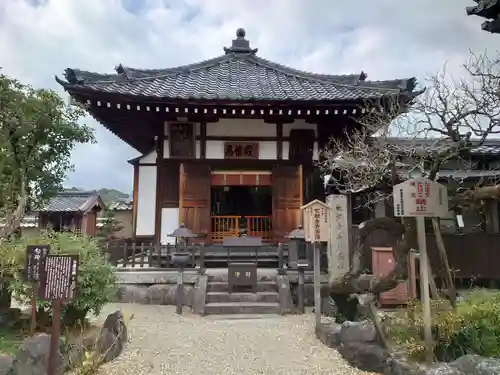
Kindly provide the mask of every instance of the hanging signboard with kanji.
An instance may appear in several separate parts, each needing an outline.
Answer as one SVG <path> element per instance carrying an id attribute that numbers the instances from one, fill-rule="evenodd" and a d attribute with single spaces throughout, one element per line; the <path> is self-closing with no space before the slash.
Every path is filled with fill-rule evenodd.
<path id="1" fill-rule="evenodd" d="M 393 187 L 394 215 L 397 217 L 443 217 L 447 215 L 448 211 L 448 198 L 446 186 L 445 186 L 434 181 L 422 178 L 408 180 Z"/>
<path id="2" fill-rule="evenodd" d="M 75 293 L 78 270 L 78 265 L 79 259 L 78 255 L 47 255 L 45 262 L 45 266 L 40 276 L 40 283 L 39 294 L 41 299 L 51 301 L 68 301 L 72 299 Z"/>
<path id="3" fill-rule="evenodd" d="M 331 224 L 331 208 L 326 204 L 318 200 L 315 200 L 301 207 L 303 217 L 305 236 L 306 242 L 316 243 L 321 242 L 328 242 L 330 238 Z"/>
<path id="4" fill-rule="evenodd" d="M 26 255 L 25 270 L 24 274 L 26 281 L 33 282 L 38 282 L 40 279 L 40 275 L 41 271 L 45 266 L 45 260 L 50 251 L 50 245 L 28 245 L 26 251 Z"/>

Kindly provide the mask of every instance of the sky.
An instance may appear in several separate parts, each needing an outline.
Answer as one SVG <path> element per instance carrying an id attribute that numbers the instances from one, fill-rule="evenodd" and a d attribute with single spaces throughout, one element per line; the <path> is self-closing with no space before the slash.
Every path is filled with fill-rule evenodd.
<path id="1" fill-rule="evenodd" d="M 54 89 L 67 98 L 67 94 L 54 80 L 55 75 L 62 77 L 63 70 L 68 67 L 113 74 L 117 64 L 139 68 L 164 68 L 191 63 L 223 54 L 223 46 L 230 46 L 238 27 L 245 28 L 247 38 L 261 57 L 299 69 L 328 74 L 344 74 L 366 72 L 371 80 L 416 77 L 422 84 L 427 74 L 437 72 L 446 64 L 447 72 L 458 78 L 462 75 L 461 65 L 467 58 L 469 51 L 495 51 L 500 42 L 500 35 L 492 35 L 481 30 L 482 18 L 466 16 L 465 7 L 474 5 L 474 0 L 351 0 L 347 1 L 331 0 L 0 0 L 0 65 L 4 73 L 34 86 Z M 126 160 L 138 156 L 137 152 L 93 120 L 85 119 L 95 130 L 97 144 L 77 146 L 71 157 L 76 169 L 68 176 L 67 185 L 86 189 L 113 188 L 129 193 L 132 189 L 133 170 Z"/>

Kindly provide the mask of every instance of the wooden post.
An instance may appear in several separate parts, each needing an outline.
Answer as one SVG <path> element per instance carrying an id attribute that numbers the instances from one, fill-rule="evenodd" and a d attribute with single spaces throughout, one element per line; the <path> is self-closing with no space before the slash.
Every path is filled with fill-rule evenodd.
<path id="1" fill-rule="evenodd" d="M 314 257 L 314 292 L 315 310 L 315 314 L 316 326 L 319 326 L 321 322 L 321 292 L 320 287 L 321 289 L 320 280 L 320 246 L 316 241 L 313 245 Z"/>
<path id="2" fill-rule="evenodd" d="M 37 324 L 36 318 L 37 308 L 37 298 L 38 282 L 34 282 L 32 285 L 31 298 L 31 313 L 30 330 L 30 334 L 32 337 L 35 333 Z"/>
<path id="3" fill-rule="evenodd" d="M 300 314 L 304 314 L 305 310 L 304 297 L 305 292 L 304 287 L 305 289 L 304 271 L 305 271 L 304 267 L 299 267 L 298 270 L 298 311 Z"/>
<path id="4" fill-rule="evenodd" d="M 429 277 L 430 294 L 432 299 L 434 299 L 438 300 L 440 296 L 435 282 L 435 275 L 432 270 L 429 257 L 427 256 L 428 269 Z"/>
<path id="5" fill-rule="evenodd" d="M 183 268 L 179 266 L 178 271 L 177 283 L 176 294 L 176 313 L 178 314 L 182 314 L 184 298 L 184 287 L 183 272 Z"/>
<path id="6" fill-rule="evenodd" d="M 427 362 L 431 363 L 434 357 L 433 352 L 432 323 L 429 287 L 429 266 L 426 246 L 425 223 L 425 216 L 420 216 L 416 218 L 417 225 L 418 243 L 420 255 L 420 281 L 421 299 L 423 307 L 423 317 L 425 348 L 426 348 L 425 357 Z"/>
<path id="7" fill-rule="evenodd" d="M 452 275 L 447 256 L 446 250 L 439 225 L 438 218 L 433 218 L 432 221 L 434 232 L 435 234 L 438 251 L 440 255 L 441 261 L 445 268 L 446 273 L 447 289 L 447 294 L 449 299 L 452 306 L 455 306 L 456 302 L 456 293 Z"/>
<path id="8" fill-rule="evenodd" d="M 58 371 L 59 349 L 60 338 L 61 324 L 61 300 L 53 300 L 52 303 L 53 312 L 52 319 L 52 327 L 50 343 L 50 350 L 49 354 L 47 371 L 47 375 L 57 375 Z"/>

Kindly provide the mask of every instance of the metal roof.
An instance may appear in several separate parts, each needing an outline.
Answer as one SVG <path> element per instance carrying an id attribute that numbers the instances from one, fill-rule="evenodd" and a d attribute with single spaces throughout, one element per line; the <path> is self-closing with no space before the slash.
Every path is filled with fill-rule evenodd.
<path id="1" fill-rule="evenodd" d="M 115 94 L 158 99 L 254 101 L 343 101 L 375 99 L 385 96 L 394 96 L 404 93 L 411 97 L 419 94 L 413 91 L 416 85 L 416 78 L 411 78 L 382 81 L 367 81 L 365 73 L 346 75 L 338 75 L 316 74 L 287 67 L 256 56 L 257 49 L 252 49 L 243 29 L 238 29 L 236 37 L 229 48 L 224 48 L 225 54 L 202 62 L 166 69 L 137 69 L 126 67 L 120 64 L 116 69 L 116 74 L 102 74 L 75 69 L 66 69 L 65 74 L 66 82 L 56 77 L 56 80 L 70 92 L 90 92 Z"/>
<path id="2" fill-rule="evenodd" d="M 38 211 L 41 212 L 86 212 L 93 208 L 96 204 L 102 208 L 104 206 L 99 194 L 95 191 L 67 191 L 58 193 L 55 197 L 51 198 L 49 202 Z"/>

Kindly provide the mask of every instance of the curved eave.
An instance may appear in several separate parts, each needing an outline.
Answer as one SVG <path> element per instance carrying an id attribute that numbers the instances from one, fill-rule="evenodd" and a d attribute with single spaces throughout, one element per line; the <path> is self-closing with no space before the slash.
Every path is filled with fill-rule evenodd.
<path id="1" fill-rule="evenodd" d="M 337 104 L 341 105 L 358 104 L 368 101 L 379 100 L 386 98 L 405 96 L 410 99 L 421 94 L 421 92 L 411 92 L 392 90 L 388 90 L 388 92 L 381 95 L 374 95 L 371 97 L 362 97 L 351 99 L 301 99 L 287 98 L 278 100 L 262 99 L 226 99 L 222 98 L 218 99 L 189 98 L 171 97 L 162 97 L 121 93 L 107 92 L 92 89 L 79 85 L 75 85 L 59 80 L 58 81 L 71 96 L 79 95 L 91 98 L 107 98 L 111 100 L 118 98 L 126 102 L 141 102 L 153 104 L 177 104 L 181 103 L 197 105 L 252 105 L 275 106 L 303 106 L 318 105 L 329 106 Z"/>

